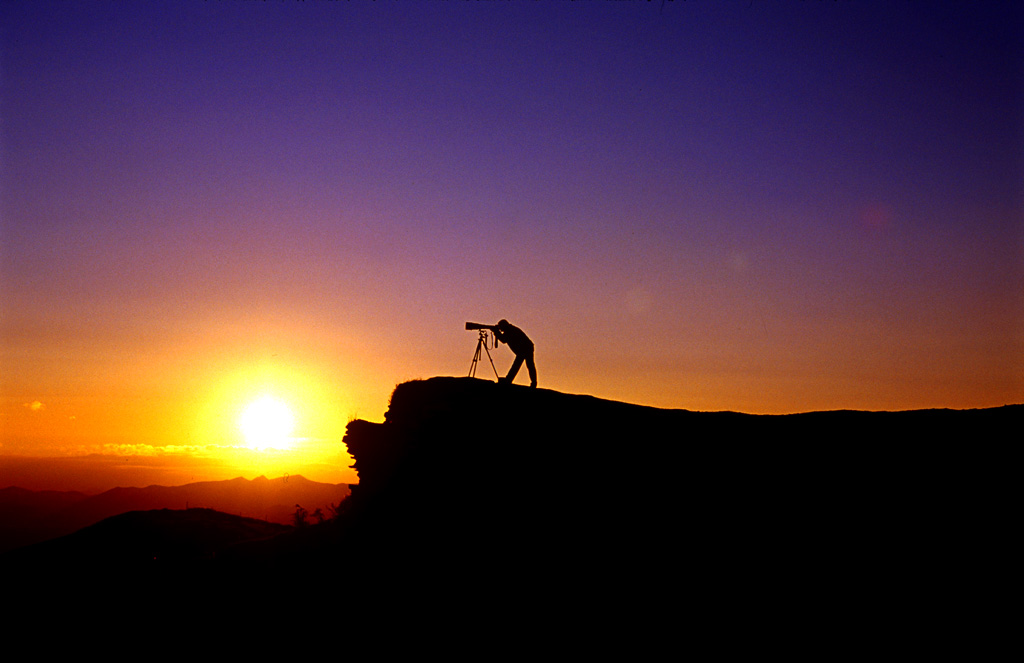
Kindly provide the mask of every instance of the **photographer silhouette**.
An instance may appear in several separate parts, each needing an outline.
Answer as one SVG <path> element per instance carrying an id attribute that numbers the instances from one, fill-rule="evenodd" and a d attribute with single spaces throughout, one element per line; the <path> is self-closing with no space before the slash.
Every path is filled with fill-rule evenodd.
<path id="1" fill-rule="evenodd" d="M 525 360 L 531 380 L 531 387 L 537 387 L 537 375 L 534 357 L 534 345 L 530 338 L 520 329 L 502 318 L 492 329 L 497 340 L 506 344 L 515 354 L 515 359 L 506 377 L 499 379 L 499 382 L 511 384 Z"/>

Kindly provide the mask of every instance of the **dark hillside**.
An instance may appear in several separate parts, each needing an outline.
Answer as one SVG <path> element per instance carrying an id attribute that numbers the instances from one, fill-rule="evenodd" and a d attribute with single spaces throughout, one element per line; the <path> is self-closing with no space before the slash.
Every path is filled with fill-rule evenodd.
<path id="1" fill-rule="evenodd" d="M 25 545 L 68 533 L 74 529 L 62 531 L 54 524 L 52 515 L 89 498 L 86 494 L 75 491 L 34 491 L 16 487 L 0 488 L 0 553 Z"/>
<path id="2" fill-rule="evenodd" d="M 262 519 L 282 524 L 290 524 L 297 503 L 307 507 L 311 511 L 317 507 L 325 508 L 346 498 L 349 488 L 344 484 L 328 484 L 311 481 L 299 475 L 271 479 L 261 476 L 251 480 L 240 477 L 231 480 L 199 482 L 177 486 L 119 487 L 83 500 L 55 515 L 55 520 L 75 525 L 74 530 L 107 517 L 132 510 L 179 509 L 202 507 L 242 516 Z"/>
<path id="3" fill-rule="evenodd" d="M 289 530 L 289 526 L 236 516 L 208 509 L 198 508 L 185 510 L 170 510 L 132 511 L 112 517 L 68 535 L 8 552 L 3 558 L 7 564 L 28 564 L 33 570 L 47 564 L 56 569 L 87 569 L 94 565 L 106 570 L 119 563 L 188 562 L 214 559 L 221 548 L 243 541 L 274 536 Z"/>
<path id="4" fill-rule="evenodd" d="M 176 486 L 120 487 L 92 496 L 75 493 L 54 493 L 27 491 L 17 488 L 0 489 L 0 552 L 66 535 L 110 517 L 126 512 L 166 509 L 182 510 L 199 507 L 281 524 L 291 525 L 296 504 L 300 504 L 310 512 L 318 508 L 324 512 L 347 497 L 349 490 L 346 484 L 328 484 L 311 481 L 299 475 L 270 479 L 261 476 L 250 481 L 240 477 L 226 481 L 199 482 Z"/>

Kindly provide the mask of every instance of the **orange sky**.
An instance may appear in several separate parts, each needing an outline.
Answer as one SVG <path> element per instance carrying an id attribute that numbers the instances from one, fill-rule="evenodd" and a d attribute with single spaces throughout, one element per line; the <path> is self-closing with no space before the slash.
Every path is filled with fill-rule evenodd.
<path id="1" fill-rule="evenodd" d="M 480 7 L 454 3 L 53 3 L 45 1 L 0 7 L 3 88 L 0 92 L 0 486 L 19 482 L 54 488 L 297 474 L 332 483 L 354 480 L 341 439 L 351 417 L 381 421 L 393 387 L 406 380 L 467 373 L 477 338 L 463 324 L 510 319 L 535 340 L 541 387 L 663 407 L 769 413 L 838 409 L 974 408 L 1024 402 L 1024 188 L 1020 8 L 948 3 L 931 12 L 883 3 L 482 3 Z M 265 394 L 287 403 L 295 422 L 284 452 L 253 451 L 238 429 L 242 410 Z M 494 358 L 503 373 L 513 357 L 503 346 Z M 494 403 L 495 426 L 511 415 Z M 72 458 L 32 465 L 27 458 Z"/>

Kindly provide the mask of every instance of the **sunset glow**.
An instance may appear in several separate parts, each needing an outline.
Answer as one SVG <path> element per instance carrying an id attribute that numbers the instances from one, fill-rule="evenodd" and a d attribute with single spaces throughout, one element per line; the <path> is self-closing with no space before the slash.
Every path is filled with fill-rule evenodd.
<path id="1" fill-rule="evenodd" d="M 404 381 L 467 374 L 477 339 L 463 324 L 507 319 L 535 341 L 539 387 L 664 408 L 775 414 L 841 409 L 983 408 L 1024 401 L 1024 60 L 1022 3 L 798 2 L 208 2 L 189 0 L 124 2 L 0 2 L 0 473 L 0 487 L 36 475 L 47 488 L 295 474 L 330 482 L 357 481 L 342 439 L 351 418 L 382 422 L 394 387 Z M 513 356 L 505 346 L 492 350 L 498 372 L 507 371 Z M 495 402 L 495 424 L 512 415 Z"/>

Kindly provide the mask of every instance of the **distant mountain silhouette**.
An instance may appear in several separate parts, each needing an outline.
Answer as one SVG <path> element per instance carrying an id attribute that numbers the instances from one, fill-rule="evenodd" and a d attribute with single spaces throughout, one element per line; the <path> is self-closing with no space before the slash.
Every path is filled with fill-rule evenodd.
<path id="1" fill-rule="evenodd" d="M 350 488 L 344 484 L 327 484 L 310 481 L 299 475 L 270 479 L 262 476 L 250 481 L 240 477 L 226 481 L 198 482 L 175 487 L 153 486 L 142 488 L 116 488 L 91 497 L 78 492 L 29 491 L 18 488 L 0 489 L 0 552 L 67 534 L 121 513 L 159 509 L 181 509 L 201 507 L 282 524 L 291 524 L 296 504 L 300 504 L 311 513 L 318 507 L 326 514 L 330 505 L 339 503 L 347 497 Z"/>
<path id="2" fill-rule="evenodd" d="M 54 527 L 50 519 L 52 515 L 80 501 L 89 498 L 86 494 L 75 491 L 34 491 L 16 487 L 0 488 L 0 553 L 25 545 L 68 533 L 73 530 L 63 531 Z"/>
<path id="3" fill-rule="evenodd" d="M 273 536 L 289 530 L 289 526 L 236 516 L 209 509 L 161 510 L 133 511 L 112 517 L 68 535 L 9 552 L 2 556 L 6 564 L 28 562 L 34 565 L 47 564 L 60 568 L 69 565 L 99 564 L 106 568 L 116 563 L 177 562 L 214 559 L 218 550 L 242 541 Z"/>

